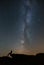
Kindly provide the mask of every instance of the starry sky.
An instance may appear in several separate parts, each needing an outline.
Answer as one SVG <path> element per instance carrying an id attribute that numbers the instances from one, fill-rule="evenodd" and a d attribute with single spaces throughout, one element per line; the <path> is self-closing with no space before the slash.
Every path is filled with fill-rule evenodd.
<path id="1" fill-rule="evenodd" d="M 26 54 L 35 54 L 40 52 L 44 52 L 44 0 L 0 0 L 0 57 L 1 55 L 5 55 L 9 52 L 10 52 L 11 49 L 13 52 L 13 53 Z"/>

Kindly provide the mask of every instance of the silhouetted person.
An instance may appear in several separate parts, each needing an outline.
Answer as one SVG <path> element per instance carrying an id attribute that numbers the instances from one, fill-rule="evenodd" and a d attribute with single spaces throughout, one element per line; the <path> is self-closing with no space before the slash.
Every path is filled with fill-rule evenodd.
<path id="1" fill-rule="evenodd" d="M 9 54 L 8 52 L 8 55 L 6 56 L 9 56 L 13 58 L 15 57 L 15 54 L 12 53 L 12 49 Z"/>
<path id="2" fill-rule="evenodd" d="M 11 49 L 10 54 L 9 52 L 7 56 L 9 56 L 10 55 L 11 57 L 12 51 Z"/>

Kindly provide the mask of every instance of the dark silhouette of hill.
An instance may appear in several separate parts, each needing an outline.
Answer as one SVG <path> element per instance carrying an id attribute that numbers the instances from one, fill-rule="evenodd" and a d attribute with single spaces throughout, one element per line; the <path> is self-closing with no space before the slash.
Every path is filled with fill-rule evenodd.
<path id="1" fill-rule="evenodd" d="M 35 55 L 30 55 L 18 54 L 11 54 L 10 53 L 11 57 L 6 56 L 0 57 L 0 65 L 44 65 L 44 53 L 39 53 Z"/>

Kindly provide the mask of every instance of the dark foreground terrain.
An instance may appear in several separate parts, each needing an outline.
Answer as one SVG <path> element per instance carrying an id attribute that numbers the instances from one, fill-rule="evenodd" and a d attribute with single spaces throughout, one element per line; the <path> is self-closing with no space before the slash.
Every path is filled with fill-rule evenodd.
<path id="1" fill-rule="evenodd" d="M 35 55 L 29 55 L 17 54 L 13 54 L 12 53 L 11 58 L 7 56 L 0 57 L 0 65 L 44 65 L 44 53 L 40 53 L 34 56 Z"/>

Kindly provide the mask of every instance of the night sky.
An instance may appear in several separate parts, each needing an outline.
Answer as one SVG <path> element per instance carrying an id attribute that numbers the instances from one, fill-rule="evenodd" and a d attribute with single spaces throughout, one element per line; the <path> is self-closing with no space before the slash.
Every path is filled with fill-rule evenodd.
<path id="1" fill-rule="evenodd" d="M 1 55 L 5 55 L 9 52 L 11 51 L 9 50 L 13 50 L 13 53 L 26 54 L 35 54 L 40 52 L 44 52 L 44 0 L 1 0 L 0 3 L 0 57 Z"/>

